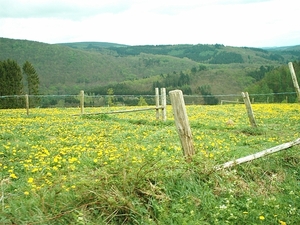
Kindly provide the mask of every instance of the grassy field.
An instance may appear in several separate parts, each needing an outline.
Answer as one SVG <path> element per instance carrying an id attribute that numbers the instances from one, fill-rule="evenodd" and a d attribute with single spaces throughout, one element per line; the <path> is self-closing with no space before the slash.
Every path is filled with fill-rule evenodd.
<path id="1" fill-rule="evenodd" d="M 0 224 L 143 224 L 201 224 L 300 224 L 300 147 L 296 146 L 251 162 L 218 171 L 213 170 L 216 165 L 272 147 L 299 138 L 300 124 L 300 104 L 254 104 L 253 108 L 258 126 L 257 130 L 250 127 L 244 105 L 192 106 L 186 106 L 193 135 L 196 154 L 191 163 L 185 163 L 170 106 L 168 106 L 168 119 L 164 122 L 155 120 L 155 111 L 137 112 L 133 113 L 74 116 L 81 109 L 32 109 L 27 117 L 25 110 L 0 110 L 0 220 Z M 110 111 L 114 108 L 87 108 L 86 112 Z M 227 124 L 230 119 L 234 124 Z"/>

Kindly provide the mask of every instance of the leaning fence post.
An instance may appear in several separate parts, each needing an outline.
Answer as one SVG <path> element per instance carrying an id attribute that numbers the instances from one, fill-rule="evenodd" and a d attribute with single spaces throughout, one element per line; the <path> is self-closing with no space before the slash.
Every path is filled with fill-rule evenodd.
<path id="1" fill-rule="evenodd" d="M 159 88 L 155 88 L 155 95 L 156 109 L 156 120 L 159 120 Z"/>
<path id="2" fill-rule="evenodd" d="M 161 97 L 162 113 L 162 120 L 165 121 L 166 121 L 166 88 L 161 88 Z"/>
<path id="3" fill-rule="evenodd" d="M 81 114 L 84 114 L 84 92 L 82 89 L 80 92 L 80 104 Z"/>
<path id="4" fill-rule="evenodd" d="M 25 95 L 26 109 L 27 115 L 29 115 L 29 98 L 28 94 Z"/>
<path id="5" fill-rule="evenodd" d="M 294 69 L 292 62 L 289 62 L 288 64 L 291 74 L 293 82 L 293 84 L 297 94 L 297 101 L 300 102 L 300 89 L 298 84 L 296 75 Z"/>
<path id="6" fill-rule="evenodd" d="M 195 153 L 192 134 L 189 124 L 188 118 L 186 110 L 182 91 L 180 90 L 174 90 L 169 92 L 171 102 L 173 110 L 175 121 L 175 122 L 180 139 L 183 150 L 183 153 L 187 160 L 188 161 L 190 161 L 192 157 Z"/>
<path id="7" fill-rule="evenodd" d="M 248 92 L 242 92 L 242 96 L 244 100 L 245 105 L 247 110 L 247 112 L 251 126 L 253 127 L 257 127 L 257 126 L 254 116 L 251 104 L 249 97 L 249 96 Z"/>

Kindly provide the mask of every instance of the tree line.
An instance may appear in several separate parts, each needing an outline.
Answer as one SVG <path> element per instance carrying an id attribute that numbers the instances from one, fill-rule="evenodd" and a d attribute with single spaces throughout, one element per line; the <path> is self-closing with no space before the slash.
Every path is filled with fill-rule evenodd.
<path id="1" fill-rule="evenodd" d="M 109 49 L 116 52 L 120 56 L 125 56 L 138 55 L 142 53 L 157 55 L 168 55 L 177 57 L 182 58 L 188 58 L 194 61 L 199 62 L 207 62 L 213 64 L 220 64 L 241 63 L 245 63 L 241 55 L 237 53 L 233 52 L 227 52 L 224 50 L 225 46 L 220 44 L 208 45 L 199 44 L 197 45 L 169 45 L 147 46 L 137 46 L 115 47 L 109 47 Z M 251 50 L 256 50 L 255 48 Z"/>
<path id="2" fill-rule="evenodd" d="M 283 102 L 287 101 L 291 103 L 296 102 L 297 98 L 296 94 L 294 95 L 288 95 L 288 94 L 296 91 L 294 87 L 289 69 L 287 65 L 283 65 L 277 68 L 267 67 L 261 67 L 257 72 L 255 76 L 255 73 L 248 74 L 253 77 L 258 81 L 248 88 L 249 95 L 253 94 L 259 94 L 255 98 L 257 102 L 266 102 L 267 96 L 269 102 Z M 300 81 L 300 61 L 294 61 L 293 64 L 296 74 L 298 82 Z"/>
<path id="3" fill-rule="evenodd" d="M 191 82 L 191 78 L 189 74 L 185 73 L 182 71 L 179 72 L 181 73 L 177 73 L 175 70 L 172 74 L 168 73 L 167 75 L 162 74 L 160 75 L 161 79 L 160 81 L 156 81 L 152 83 L 153 88 L 152 88 L 154 91 L 155 87 L 162 88 L 162 87 L 167 88 L 167 91 L 174 89 L 180 89 L 184 92 L 183 93 L 188 95 L 192 94 L 192 90 L 190 86 Z"/>
<path id="4" fill-rule="evenodd" d="M 23 64 L 21 68 L 16 61 L 11 59 L 6 59 L 8 60 L 0 61 L 0 108 L 17 108 L 24 107 L 24 98 L 17 98 L 11 96 L 16 96 L 28 94 L 29 95 L 39 95 L 39 83 L 40 85 L 39 77 L 35 69 L 31 63 L 27 61 Z M 33 98 L 30 102 L 31 107 L 37 106 L 39 101 L 38 98 Z"/>

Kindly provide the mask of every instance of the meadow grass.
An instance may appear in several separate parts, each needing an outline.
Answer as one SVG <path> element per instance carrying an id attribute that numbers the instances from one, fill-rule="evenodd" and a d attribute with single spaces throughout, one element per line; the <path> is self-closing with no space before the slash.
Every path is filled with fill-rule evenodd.
<path id="1" fill-rule="evenodd" d="M 300 104 L 254 104 L 252 108 L 259 128 L 251 128 L 244 105 L 192 106 L 186 106 L 193 135 L 196 154 L 191 162 L 187 163 L 184 159 L 178 135 L 174 123 L 171 106 L 167 106 L 168 118 L 165 122 L 155 120 L 155 111 L 136 112 L 132 113 L 73 116 L 81 109 L 32 109 L 27 117 L 25 110 L 0 110 L 0 117 L 0 188 L 1 193 L 0 224 L 230 224 L 300 224 L 300 195 L 299 145 L 257 160 L 219 171 L 214 170 L 215 166 L 237 158 L 245 156 L 299 138 L 300 123 Z M 110 111 L 115 108 L 87 108 L 86 112 Z M 228 125 L 228 120 L 234 121 Z"/>

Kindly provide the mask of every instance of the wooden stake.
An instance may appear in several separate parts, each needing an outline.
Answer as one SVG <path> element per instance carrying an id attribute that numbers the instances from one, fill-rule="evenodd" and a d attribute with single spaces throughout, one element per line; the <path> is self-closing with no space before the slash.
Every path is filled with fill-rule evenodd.
<path id="1" fill-rule="evenodd" d="M 26 112 L 28 116 L 29 114 L 29 97 L 27 93 L 25 96 L 26 108 Z"/>
<path id="2" fill-rule="evenodd" d="M 297 96 L 297 101 L 300 102 L 300 90 L 297 79 L 294 69 L 292 62 L 289 62 L 288 64 L 291 74 L 295 90 L 296 90 Z"/>
<path id="3" fill-rule="evenodd" d="M 171 102 L 173 110 L 176 125 L 177 129 L 179 135 L 183 150 L 183 153 L 187 160 L 188 161 L 190 161 L 192 157 L 195 153 L 192 134 L 189 124 L 188 118 L 186 110 L 182 91 L 180 90 L 174 90 L 169 92 Z"/>
<path id="4" fill-rule="evenodd" d="M 161 88 L 161 97 L 162 113 L 162 120 L 165 121 L 166 121 L 166 88 Z"/>
<path id="5" fill-rule="evenodd" d="M 281 150 L 287 149 L 293 146 L 298 145 L 300 144 L 300 138 L 299 138 L 294 141 L 293 141 L 276 146 L 265 150 L 248 156 L 244 157 L 231 161 L 225 163 L 221 165 L 215 167 L 216 170 L 218 170 L 226 168 L 243 163 L 260 158 L 267 155 L 277 152 Z"/>
<path id="6" fill-rule="evenodd" d="M 80 104 L 81 114 L 84 114 L 84 92 L 82 89 L 80 92 Z"/>
<path id="7" fill-rule="evenodd" d="M 254 116 L 251 104 L 249 97 L 248 92 L 242 92 L 242 96 L 244 100 L 245 105 L 247 110 L 247 112 L 251 126 L 253 127 L 257 127 L 257 126 Z"/>
<path id="8" fill-rule="evenodd" d="M 159 105 L 159 88 L 155 88 L 155 95 L 156 109 L 156 120 L 159 120 L 159 116 L 160 118 L 159 113 L 159 107 L 158 109 Z"/>

